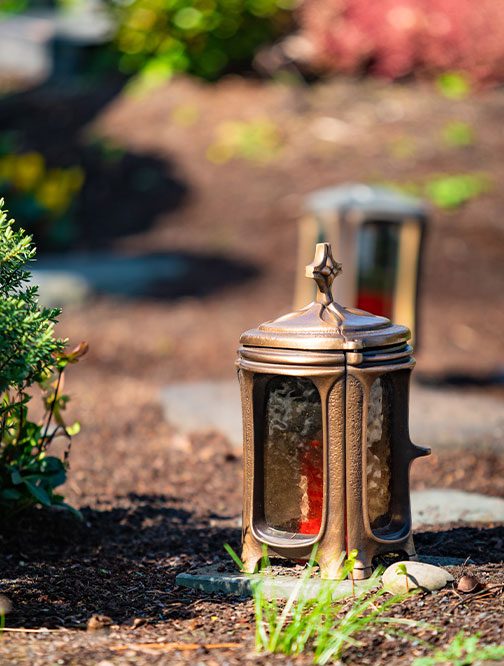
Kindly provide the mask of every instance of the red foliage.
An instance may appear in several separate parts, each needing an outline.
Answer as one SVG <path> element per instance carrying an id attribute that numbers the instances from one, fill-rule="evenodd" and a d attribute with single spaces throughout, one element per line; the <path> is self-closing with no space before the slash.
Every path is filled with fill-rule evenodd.
<path id="1" fill-rule="evenodd" d="M 340 72 L 357 73 L 368 70 L 388 78 L 397 78 L 413 73 L 432 75 L 443 71 L 460 70 L 468 72 L 474 80 L 480 83 L 498 82 L 504 80 L 504 0 L 305 0 L 298 11 L 302 32 L 313 45 L 316 65 L 322 68 Z"/>

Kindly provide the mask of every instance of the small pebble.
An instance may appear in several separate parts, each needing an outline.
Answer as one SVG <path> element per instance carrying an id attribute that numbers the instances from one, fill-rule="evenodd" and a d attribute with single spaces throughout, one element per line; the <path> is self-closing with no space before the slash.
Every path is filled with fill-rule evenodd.
<path id="1" fill-rule="evenodd" d="M 91 632 L 103 630 L 109 628 L 113 624 L 113 620 L 109 617 L 105 615 L 99 614 L 94 614 L 88 619 L 87 624 L 87 630 Z"/>
<path id="2" fill-rule="evenodd" d="M 413 589 L 437 590 L 443 588 L 450 582 L 454 581 L 453 576 L 443 568 L 432 565 L 419 562 L 407 561 L 391 564 L 385 571 L 382 578 L 382 584 L 385 589 L 393 594 L 405 594 Z M 400 570 L 404 567 L 406 571 L 406 575 Z"/>
<path id="3" fill-rule="evenodd" d="M 12 605 L 9 599 L 4 595 L 0 595 L 0 614 L 4 615 L 8 613 L 12 610 Z"/>

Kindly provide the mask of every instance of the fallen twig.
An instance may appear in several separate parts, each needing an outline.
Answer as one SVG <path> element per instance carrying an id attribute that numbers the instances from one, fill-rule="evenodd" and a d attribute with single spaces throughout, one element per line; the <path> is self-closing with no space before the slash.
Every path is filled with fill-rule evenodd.
<path id="1" fill-rule="evenodd" d="M 465 560 L 463 564 L 462 563 L 462 568 L 460 574 L 460 576 L 463 576 L 464 574 L 467 563 L 470 560 L 471 556 L 472 555 L 468 555 Z"/>
<path id="2" fill-rule="evenodd" d="M 471 601 L 475 599 L 481 599 L 493 595 L 495 591 L 499 588 L 504 588 L 504 584 L 493 584 L 486 586 L 482 589 L 472 594 L 468 595 L 460 600 L 450 607 L 448 612 L 452 612 L 459 606 Z"/>
<path id="3" fill-rule="evenodd" d="M 163 651 L 186 650 L 196 650 L 200 648 L 211 649 L 228 649 L 242 647 L 243 643 L 224 643 L 206 644 L 184 643 L 137 643 L 135 644 L 130 644 L 118 645 L 110 647 L 111 650 L 120 651 L 131 650 L 158 650 Z"/>
<path id="4" fill-rule="evenodd" d="M 4 628 L 0 628 L 0 634 L 3 632 L 8 632 L 31 633 L 52 633 L 60 631 L 60 629 L 52 629 L 42 628 L 38 629 L 18 628 L 10 628 L 6 627 Z"/>

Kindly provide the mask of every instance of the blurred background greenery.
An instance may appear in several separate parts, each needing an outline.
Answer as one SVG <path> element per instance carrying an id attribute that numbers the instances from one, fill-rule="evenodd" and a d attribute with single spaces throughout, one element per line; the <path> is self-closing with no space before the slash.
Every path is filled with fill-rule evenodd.
<path id="1" fill-rule="evenodd" d="M 353 0 L 146 0 L 0 0 L 0 29 L 6 38 L 0 51 L 0 87 L 4 92 L 4 100 L 35 85 L 49 91 L 56 106 L 73 94 L 75 100 L 109 88 L 100 101 L 90 104 L 88 117 L 82 117 L 78 132 L 120 91 L 138 98 L 183 72 L 212 83 L 231 74 L 270 80 L 291 89 L 327 81 L 331 76 L 372 77 L 409 83 L 431 81 L 442 96 L 456 103 L 501 82 L 504 72 L 504 9 L 500 4 L 486 0 L 476 6 L 471 0 L 387 0 L 379 4 Z M 77 139 L 80 150 L 56 151 L 44 147 L 16 115 L 12 104 L 0 133 L 0 186 L 14 215 L 39 236 L 41 245 L 62 249 L 83 239 L 82 201 L 95 186 L 85 172 L 100 163 L 105 173 L 115 168 L 119 180 L 125 181 L 122 166 L 127 158 L 125 145 L 96 133 Z M 278 120 L 263 110 L 246 118 L 221 118 L 214 122 L 203 159 L 216 166 L 238 159 L 264 165 L 288 153 L 292 140 Z M 453 209 L 491 189 L 494 177 L 478 168 L 478 173 L 445 172 L 434 165 L 432 173 L 403 182 L 394 182 L 387 173 L 375 174 L 374 180 L 387 182 L 428 199 L 439 208 Z M 439 127 L 437 140 L 446 150 L 471 149 L 478 141 L 478 131 L 471 121 L 455 115 Z M 383 142 L 391 159 L 417 162 L 422 143 L 413 135 L 395 133 Z M 174 110 L 170 121 L 182 129 L 204 123 L 206 111 L 189 99 Z M 30 81 L 22 67 L 23 48 L 30 43 L 48 52 L 49 65 Z M 154 166 L 133 170 L 134 191 L 154 190 L 162 170 Z M 323 140 L 346 132 L 339 119 L 323 116 L 318 126 Z M 20 50 L 16 72 L 16 47 Z M 76 124 L 72 129 L 74 149 Z"/>
<path id="2" fill-rule="evenodd" d="M 504 67 L 504 5 L 487 0 L 384 0 L 379 3 L 353 0 L 0 0 L 0 191 L 12 216 L 34 236 L 40 255 L 63 252 L 172 253 L 222 272 L 214 281 L 222 297 L 248 280 L 250 319 L 236 321 L 229 335 L 229 364 L 240 329 L 265 318 L 292 304 L 299 218 L 304 214 L 304 196 L 313 190 L 350 181 L 386 185 L 424 199 L 432 206 L 432 222 L 427 238 L 421 298 L 425 310 L 422 339 L 453 356 L 450 365 L 477 345 L 488 350 L 488 364 L 495 349 L 489 323 L 485 341 L 465 320 L 461 286 L 469 262 L 475 275 L 468 288 L 489 308 L 503 291 L 497 249 L 502 239 L 499 213 L 504 203 L 498 184 L 503 175 L 499 155 L 504 143 L 501 126 Z M 425 320 L 448 315 L 453 314 L 445 344 L 436 339 Z M 153 277 L 148 296 L 168 298 L 182 292 Z M 197 278 L 185 276 L 184 294 L 202 295 Z M 272 297 L 266 282 L 278 280 L 278 296 Z M 160 339 L 151 349 L 175 349 Z M 175 363 L 169 372 L 185 372 Z M 428 295 L 436 294 L 436 306 L 431 305 Z"/>

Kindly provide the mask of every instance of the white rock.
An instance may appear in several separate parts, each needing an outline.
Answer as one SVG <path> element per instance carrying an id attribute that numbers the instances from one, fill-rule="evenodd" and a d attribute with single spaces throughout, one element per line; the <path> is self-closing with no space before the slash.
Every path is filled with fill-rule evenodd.
<path id="1" fill-rule="evenodd" d="M 92 294 L 92 287 L 86 279 L 78 275 L 71 272 L 63 271 L 39 270 L 35 269 L 32 273 L 30 282 L 31 286 L 38 286 L 39 301 L 41 305 L 49 308 L 66 306 L 71 305 L 79 305 L 89 300 Z"/>
<path id="2" fill-rule="evenodd" d="M 395 563 L 389 566 L 385 571 L 382 578 L 383 587 L 393 594 L 404 594 L 408 591 L 419 588 L 426 589 L 431 591 L 440 589 L 446 586 L 448 582 L 454 581 L 453 576 L 443 568 L 421 562 L 407 561 Z M 400 571 L 404 565 L 407 575 Z"/>

